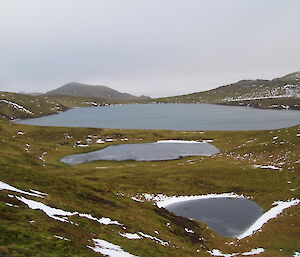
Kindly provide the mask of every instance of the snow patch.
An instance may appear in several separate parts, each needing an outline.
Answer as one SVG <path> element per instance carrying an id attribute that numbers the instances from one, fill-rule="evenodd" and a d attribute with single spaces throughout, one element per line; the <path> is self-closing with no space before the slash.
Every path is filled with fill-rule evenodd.
<path id="1" fill-rule="evenodd" d="M 8 100 L 2 99 L 0 99 L 0 103 L 3 102 L 1 103 L 5 103 L 13 107 L 13 108 L 18 109 L 24 112 L 31 114 L 33 114 L 33 113 L 24 107 L 18 104 Z"/>
<path id="2" fill-rule="evenodd" d="M 123 237 L 130 239 L 130 240 L 135 239 L 141 239 L 144 238 L 139 235 L 135 233 L 122 233 L 124 234 L 120 233 L 118 234 L 121 235 Z"/>
<path id="3" fill-rule="evenodd" d="M 68 241 L 72 241 L 70 239 L 56 235 L 54 237 L 58 239 Z"/>
<path id="4" fill-rule="evenodd" d="M 10 207 L 19 207 L 19 206 L 8 203 L 5 202 L 6 205 Z"/>
<path id="5" fill-rule="evenodd" d="M 265 251 L 264 248 L 255 248 L 257 249 L 252 249 L 252 250 L 248 252 L 240 253 L 225 254 L 220 251 L 221 250 L 213 249 L 212 251 L 208 251 L 208 253 L 209 253 L 213 256 L 227 257 L 231 257 L 239 255 L 248 256 L 253 255 L 257 255 L 263 253 Z"/>
<path id="6" fill-rule="evenodd" d="M 103 225 L 123 225 L 117 221 L 114 221 L 109 218 L 103 217 L 99 219 L 94 217 L 90 214 L 85 214 L 77 212 L 71 212 L 51 207 L 44 204 L 43 203 L 32 200 L 27 199 L 23 197 L 17 197 L 19 196 L 15 197 L 20 201 L 27 205 L 30 209 L 38 210 L 42 210 L 47 216 L 53 219 L 63 222 L 67 222 L 73 224 L 75 224 L 67 218 L 71 216 L 77 215 L 83 218 L 87 218 L 87 219 L 95 221 Z"/>
<path id="7" fill-rule="evenodd" d="M 138 257 L 125 251 L 119 246 L 108 242 L 104 240 L 98 239 L 92 239 L 95 245 L 94 247 L 88 246 L 87 247 L 95 252 L 100 253 L 107 256 L 112 257 Z"/>
<path id="8" fill-rule="evenodd" d="M 0 190 L 5 190 L 17 192 L 19 193 L 28 195 L 42 198 L 44 197 L 40 195 L 35 193 L 31 193 L 26 191 L 21 190 L 1 181 L 0 182 Z"/>
<path id="9" fill-rule="evenodd" d="M 196 233 L 194 231 L 187 228 L 185 228 L 185 231 L 188 233 Z"/>
<path id="10" fill-rule="evenodd" d="M 157 206 L 160 208 L 164 208 L 169 205 L 172 204 L 186 201 L 193 200 L 207 199 L 216 198 L 245 198 L 245 196 L 236 194 L 234 193 L 223 193 L 221 194 L 209 194 L 205 195 L 185 196 L 173 196 L 169 197 L 165 196 L 166 197 L 161 197 L 157 198 L 157 196 L 154 196 L 151 200 L 155 201 Z M 148 198 L 149 200 L 149 195 L 146 199 Z"/>
<path id="11" fill-rule="evenodd" d="M 158 244 L 164 245 L 165 246 L 169 245 L 169 243 L 158 238 L 154 236 L 149 235 L 142 232 L 138 232 L 142 237 L 151 239 L 153 241 Z"/>
<path id="12" fill-rule="evenodd" d="M 118 222 L 119 221 L 114 221 L 109 218 L 102 217 L 101 219 L 98 219 L 94 217 L 90 214 L 84 214 L 78 213 L 79 216 L 82 217 L 92 220 L 96 221 L 101 224 L 106 225 L 121 225 L 119 226 L 124 225 Z"/>
<path id="13" fill-rule="evenodd" d="M 219 256 L 226 257 L 230 257 L 238 255 L 238 253 L 228 254 L 223 254 L 220 250 L 214 249 L 211 251 L 206 251 L 213 256 Z"/>
<path id="14" fill-rule="evenodd" d="M 277 217 L 283 210 L 288 208 L 299 204 L 300 202 L 299 198 L 294 200 L 273 202 L 273 205 L 277 205 L 266 212 L 251 226 L 244 232 L 236 238 L 241 239 L 250 236 L 260 229 L 265 224 L 270 220 Z"/>
<path id="15" fill-rule="evenodd" d="M 300 252 L 295 251 L 293 255 L 293 257 L 300 257 Z"/>
<path id="16" fill-rule="evenodd" d="M 204 142 L 193 141 L 177 140 L 160 140 L 154 143 L 181 143 L 185 144 L 192 143 L 192 144 L 199 143 L 197 144 L 201 143 L 200 144 Z"/>
<path id="17" fill-rule="evenodd" d="M 17 199 L 25 204 L 31 209 L 37 210 L 35 209 L 41 210 L 49 217 L 53 219 L 58 220 L 62 222 L 69 222 L 68 218 L 66 217 L 74 215 L 75 213 L 70 212 L 59 209 L 53 208 L 46 205 L 40 202 L 39 202 L 32 200 L 27 199 L 23 197 L 20 197 L 16 196 Z"/>
<path id="18" fill-rule="evenodd" d="M 258 248 L 256 249 L 252 249 L 252 250 L 248 252 L 242 253 L 242 255 L 247 256 L 253 255 L 257 255 L 263 253 L 265 251 L 264 248 Z"/>
<path id="19" fill-rule="evenodd" d="M 165 246 L 169 245 L 169 243 L 158 238 L 142 232 L 137 232 L 139 233 L 119 233 L 120 236 L 127 238 L 131 240 L 133 239 L 138 240 L 145 238 L 149 239 L 153 241 L 158 244 L 164 245 Z M 158 233 L 157 230 L 156 232 Z"/>
<path id="20" fill-rule="evenodd" d="M 41 192 L 36 190 L 30 189 L 31 192 L 39 195 L 47 196 L 49 194 Z"/>
<path id="21" fill-rule="evenodd" d="M 281 170 L 282 170 L 282 168 L 270 165 L 253 165 L 253 167 L 257 168 L 266 169 Z"/>

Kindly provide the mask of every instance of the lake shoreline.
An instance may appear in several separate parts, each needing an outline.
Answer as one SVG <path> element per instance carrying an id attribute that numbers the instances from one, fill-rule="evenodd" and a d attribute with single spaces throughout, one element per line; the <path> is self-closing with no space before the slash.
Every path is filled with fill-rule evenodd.
<path id="1" fill-rule="evenodd" d="M 57 115 L 49 115 L 31 119 L 15 120 L 15 123 L 22 124 L 44 126 L 77 127 L 134 129 L 153 130 L 206 131 L 231 131 L 254 130 L 262 130 L 279 129 L 297 125 L 300 118 L 298 116 L 299 112 L 291 111 L 285 113 L 274 110 L 258 110 L 250 107 L 234 108 L 238 106 L 233 106 L 213 104 L 190 103 L 186 104 L 116 104 L 101 106 L 103 108 L 91 107 L 80 107 L 68 109 L 68 111 L 58 113 Z"/>

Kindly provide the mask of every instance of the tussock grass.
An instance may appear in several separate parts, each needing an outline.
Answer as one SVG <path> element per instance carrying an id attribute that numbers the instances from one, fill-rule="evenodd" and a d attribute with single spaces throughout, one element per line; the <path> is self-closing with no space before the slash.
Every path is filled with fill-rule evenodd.
<path id="1" fill-rule="evenodd" d="M 251 197 L 266 210 L 271 209 L 273 201 L 299 198 L 299 175 L 300 137 L 295 136 L 300 133 L 300 126 L 272 131 L 209 132 L 199 133 L 177 131 L 133 130 L 74 128 L 37 127 L 10 123 L 6 121 L 0 121 L 0 180 L 23 190 L 35 189 L 50 194 L 43 199 L 25 196 L 30 199 L 34 199 L 56 208 L 90 214 L 97 218 L 108 217 L 125 225 L 126 232 L 135 233 L 140 231 L 170 242 L 171 246 L 162 246 L 148 239 L 129 240 L 118 235 L 125 232 L 122 226 L 105 226 L 93 221 L 74 216 L 68 218 L 80 225 L 78 226 L 53 220 L 38 210 L 32 210 L 14 198 L 8 197 L 8 193 L 19 195 L 4 190 L 0 192 L 0 254 L 7 254 L 11 256 L 100 256 L 85 247 L 92 244 L 91 238 L 100 238 L 121 246 L 125 250 L 135 255 L 142 256 L 211 256 L 205 251 L 218 248 L 224 252 L 243 252 L 259 247 L 264 247 L 267 251 L 259 256 L 291 256 L 293 251 L 299 249 L 300 221 L 299 207 L 292 207 L 263 227 L 262 231 L 236 243 L 234 239 L 226 239 L 209 230 L 205 224 L 176 216 L 162 209 L 157 208 L 152 202 L 136 202 L 128 197 L 141 193 L 161 193 L 167 195 L 190 195 L 214 193 L 233 192 Z M 127 161 L 123 162 L 101 161 L 72 166 L 61 163 L 59 159 L 66 155 L 96 150 L 111 144 L 125 143 L 119 139 L 127 137 L 129 143 L 150 142 L 166 139 L 196 140 L 213 139 L 213 144 L 220 149 L 221 153 L 211 157 L 194 156 L 172 161 L 146 162 Z M 85 140 L 88 135 L 114 138 L 118 140 L 104 145 L 93 144 L 86 148 L 73 148 L 74 143 L 78 140 Z M 253 164 L 281 166 L 282 171 L 254 168 Z M 72 240 L 67 241 L 54 238 L 55 234 Z M 194 230 L 195 234 L 186 233 L 185 228 Z M 4 203 L 11 203 L 20 207 L 9 207 Z M 234 246 L 224 243 L 234 241 Z M 65 134 L 73 137 L 66 140 Z M 23 131 L 24 135 L 19 135 L 17 131 Z M 45 152 L 43 161 L 39 158 Z M 103 170 L 96 167 L 108 167 Z M 123 192 L 124 196 L 116 195 Z M 280 138 L 274 140 L 275 135 Z"/>

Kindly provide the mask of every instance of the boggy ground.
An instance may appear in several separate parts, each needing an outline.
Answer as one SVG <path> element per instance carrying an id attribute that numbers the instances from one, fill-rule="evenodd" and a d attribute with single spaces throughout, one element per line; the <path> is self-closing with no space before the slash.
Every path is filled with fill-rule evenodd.
<path id="1" fill-rule="evenodd" d="M 119 246 L 130 254 L 138 256 L 212 256 L 206 251 L 216 249 L 226 253 L 242 253 L 260 247 L 266 250 L 258 256 L 292 256 L 294 252 L 300 249 L 300 217 L 299 206 L 294 206 L 287 209 L 275 219 L 268 222 L 259 232 L 242 240 L 226 239 L 209 230 L 205 224 L 176 216 L 155 206 L 151 201 L 140 202 L 132 200 L 131 196 L 143 193 L 171 195 L 192 195 L 231 192 L 248 196 L 263 207 L 265 211 L 271 208 L 274 201 L 299 198 L 300 148 L 300 126 L 270 131 L 208 132 L 102 129 L 37 127 L 13 124 L 6 121 L 0 121 L 0 181 L 28 192 L 31 188 L 49 194 L 43 198 L 5 190 L 0 190 L 0 255 L 17 256 L 102 256 L 86 246 L 94 247 L 93 238 L 99 238 Z M 222 152 L 212 157 L 190 157 L 171 161 L 149 162 L 136 162 L 132 161 L 120 162 L 101 161 L 72 166 L 61 163 L 59 159 L 65 155 L 96 150 L 111 144 L 131 142 L 151 142 L 164 139 L 202 140 L 210 139 Z M 90 214 L 96 218 L 107 217 L 123 225 L 104 225 L 97 221 L 75 215 L 67 217 L 69 222 L 64 222 L 50 218 L 40 210 L 33 210 L 12 195 L 25 197 L 62 210 Z M 84 148 L 73 148 L 74 143 L 78 140 L 84 141 L 89 135 L 96 136 L 92 139 L 109 137 L 118 140 L 100 145 L 94 144 Z M 138 233 L 139 231 L 157 238 L 133 240 L 120 236 L 120 233 Z M 281 169 L 266 169 L 256 168 L 252 165 L 270 165 Z M 53 236 L 60 236 L 66 239 L 60 239 Z M 186 229 L 195 231 L 190 234 Z M 127 138 L 128 142 L 120 140 Z"/>

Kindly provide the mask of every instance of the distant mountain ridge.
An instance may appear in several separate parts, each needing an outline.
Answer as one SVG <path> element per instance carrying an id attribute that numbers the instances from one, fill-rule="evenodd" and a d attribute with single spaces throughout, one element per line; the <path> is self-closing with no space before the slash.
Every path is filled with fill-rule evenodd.
<path id="1" fill-rule="evenodd" d="M 123 101 L 134 100 L 145 99 L 149 99 L 151 98 L 146 96 L 142 96 L 138 97 L 127 93 L 122 93 L 106 86 L 94 86 L 80 83 L 76 82 L 72 82 L 64 85 L 54 90 L 49 91 L 45 94 L 52 95 L 65 95 L 79 97 L 96 97 L 104 99 L 111 101 Z"/>
<path id="2" fill-rule="evenodd" d="M 193 103 L 212 103 L 238 105 L 248 105 L 258 107 L 261 105 L 265 108 L 280 108 L 278 107 L 286 108 L 285 103 L 292 102 L 292 109 L 299 109 L 300 99 L 300 71 L 286 75 L 280 78 L 276 78 L 272 80 L 263 80 L 259 79 L 255 80 L 242 80 L 238 82 L 202 92 L 197 92 L 190 94 L 155 99 L 159 102 Z M 264 105 L 267 101 L 268 105 Z"/>

